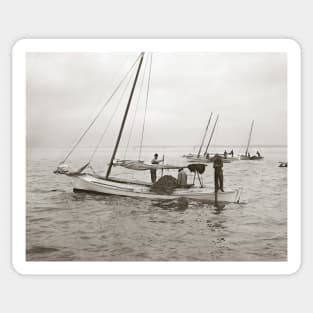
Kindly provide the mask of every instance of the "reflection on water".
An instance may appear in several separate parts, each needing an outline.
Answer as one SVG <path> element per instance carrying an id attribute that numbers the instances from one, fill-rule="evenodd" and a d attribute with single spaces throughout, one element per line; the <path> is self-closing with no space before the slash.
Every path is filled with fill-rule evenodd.
<path id="1" fill-rule="evenodd" d="M 66 177 L 52 174 L 55 166 L 59 160 L 60 151 L 33 150 L 28 151 L 27 166 L 27 215 L 26 226 L 27 249 L 26 254 L 27 260 L 75 261 L 128 261 L 133 260 L 152 261 L 184 261 L 276 261 L 287 260 L 287 171 L 278 167 L 277 162 L 286 159 L 286 148 L 273 148 L 262 151 L 266 158 L 263 162 L 242 161 L 224 165 L 224 169 L 226 190 L 243 186 L 243 200 L 242 204 L 203 203 L 183 198 L 172 200 L 150 200 L 72 192 L 70 180 Z M 176 161 L 184 152 L 173 148 L 164 152 L 169 163 L 172 159 Z M 209 166 L 204 175 L 204 182 L 213 189 L 213 169 Z M 124 169 L 113 168 L 114 175 L 131 178 L 133 173 Z M 74 165 L 79 165 L 88 153 L 82 149 L 73 161 Z M 140 179 L 149 179 L 149 173 L 136 173 Z M 154 151 L 146 151 L 145 158 L 149 160 Z M 103 160 L 95 165 L 96 169 L 103 167 Z M 191 174 L 188 179 L 193 179 Z"/>
<path id="2" fill-rule="evenodd" d="M 175 199 L 171 200 L 154 200 L 152 201 L 152 205 L 155 207 L 161 208 L 165 210 L 182 211 L 184 211 L 189 208 L 188 207 L 189 203 L 188 199 L 182 197 L 182 198 Z"/>
<path id="3" fill-rule="evenodd" d="M 222 204 L 218 203 L 216 203 L 214 204 L 215 210 L 214 208 L 213 214 L 217 214 L 216 215 L 221 213 L 225 207 L 227 205 L 220 203 Z"/>

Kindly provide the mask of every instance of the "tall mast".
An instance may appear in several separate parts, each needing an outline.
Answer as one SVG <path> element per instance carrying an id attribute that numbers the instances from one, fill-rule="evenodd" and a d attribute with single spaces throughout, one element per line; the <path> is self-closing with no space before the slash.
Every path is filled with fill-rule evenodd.
<path id="1" fill-rule="evenodd" d="M 210 138 L 205 151 L 204 155 L 206 155 L 212 139 L 213 138 L 213 134 L 214 134 L 218 119 L 219 119 L 219 114 L 218 114 L 215 121 L 214 126 L 211 133 Z"/>
<path id="2" fill-rule="evenodd" d="M 213 113 L 211 112 L 206 128 L 203 136 L 201 144 L 199 148 L 199 150 L 197 155 L 198 159 L 201 153 L 202 147 L 203 147 L 204 141 L 206 137 L 209 126 L 211 121 L 212 115 Z"/>
<path id="3" fill-rule="evenodd" d="M 127 117 L 129 109 L 132 99 L 136 85 L 138 78 L 140 70 L 143 60 L 144 56 L 144 52 L 142 52 L 140 56 L 140 59 L 138 67 L 134 81 L 132 87 L 129 97 L 125 112 L 122 121 L 121 126 L 119 132 L 110 162 L 105 177 L 107 180 L 110 174 L 117 151 L 120 141 L 123 131 L 124 127 Z"/>
<path id="4" fill-rule="evenodd" d="M 250 145 L 251 137 L 253 129 L 254 123 L 254 119 L 251 124 L 251 126 L 249 136 L 248 142 L 245 154 L 246 156 L 248 153 L 249 147 Z"/>

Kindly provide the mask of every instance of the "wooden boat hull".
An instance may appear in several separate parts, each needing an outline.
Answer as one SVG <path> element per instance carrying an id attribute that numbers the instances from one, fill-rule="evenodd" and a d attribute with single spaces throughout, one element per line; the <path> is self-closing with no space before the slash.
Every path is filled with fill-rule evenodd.
<path id="1" fill-rule="evenodd" d="M 95 193 L 130 197 L 160 200 L 185 198 L 202 201 L 213 202 L 215 201 L 215 193 L 210 191 L 206 188 L 195 187 L 186 189 L 182 188 L 178 188 L 171 194 L 159 194 L 151 191 L 149 186 L 138 184 L 125 183 L 119 182 L 98 178 L 88 174 L 73 177 L 73 187 L 74 191 L 81 191 Z M 239 189 L 233 191 L 217 192 L 217 198 L 218 202 L 239 203 L 241 190 Z"/>

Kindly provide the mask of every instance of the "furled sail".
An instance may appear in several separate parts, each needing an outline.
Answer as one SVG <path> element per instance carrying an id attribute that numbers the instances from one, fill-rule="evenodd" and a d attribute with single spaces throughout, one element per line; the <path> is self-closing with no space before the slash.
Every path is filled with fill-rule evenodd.
<path id="1" fill-rule="evenodd" d="M 178 169 L 186 167 L 186 166 L 179 165 L 159 164 L 149 164 L 142 162 L 144 161 L 132 160 L 118 160 L 114 162 L 115 167 L 116 166 L 120 166 L 124 167 L 128 169 L 143 171 L 143 170 L 160 169 Z"/>
<path id="2" fill-rule="evenodd" d="M 85 164 L 85 165 L 78 169 L 74 169 L 71 167 L 63 163 L 61 163 L 61 165 L 60 163 L 55 171 L 54 169 L 54 173 L 57 174 L 61 174 L 69 176 L 77 176 L 81 175 L 84 170 L 90 165 L 89 163 Z"/>
<path id="3" fill-rule="evenodd" d="M 155 169 L 174 169 L 187 168 L 192 172 L 199 172 L 201 175 L 205 170 L 206 164 L 199 163 L 199 164 L 178 165 L 168 164 L 149 164 L 142 162 L 144 161 L 132 160 L 117 160 L 114 162 L 114 166 L 121 166 L 128 169 L 141 171 Z"/>

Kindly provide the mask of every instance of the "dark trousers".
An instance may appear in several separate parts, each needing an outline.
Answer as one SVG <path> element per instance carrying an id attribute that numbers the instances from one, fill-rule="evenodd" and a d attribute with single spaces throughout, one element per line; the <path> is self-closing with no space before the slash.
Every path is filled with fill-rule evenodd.
<path id="1" fill-rule="evenodd" d="M 216 193 L 219 189 L 222 190 L 223 190 L 223 170 L 221 169 L 215 168 L 214 175 L 214 179 L 215 191 Z"/>
<path id="2" fill-rule="evenodd" d="M 157 178 L 156 174 L 156 170 L 152 169 L 151 171 L 150 169 L 151 178 L 151 182 L 154 183 L 156 182 L 156 178 Z"/>

